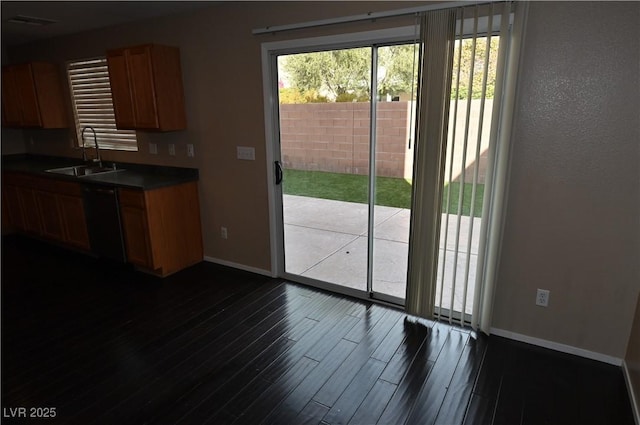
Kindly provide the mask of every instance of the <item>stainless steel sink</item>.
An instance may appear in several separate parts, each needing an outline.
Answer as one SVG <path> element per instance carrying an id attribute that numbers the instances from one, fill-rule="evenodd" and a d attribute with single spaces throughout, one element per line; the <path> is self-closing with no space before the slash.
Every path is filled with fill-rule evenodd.
<path id="1" fill-rule="evenodd" d="M 58 174 L 61 174 L 78 177 L 81 177 L 98 174 L 115 173 L 113 172 L 125 171 L 122 169 L 116 169 L 104 167 L 94 167 L 86 165 L 78 165 L 67 167 L 59 168 L 44 170 L 47 172 Z"/>

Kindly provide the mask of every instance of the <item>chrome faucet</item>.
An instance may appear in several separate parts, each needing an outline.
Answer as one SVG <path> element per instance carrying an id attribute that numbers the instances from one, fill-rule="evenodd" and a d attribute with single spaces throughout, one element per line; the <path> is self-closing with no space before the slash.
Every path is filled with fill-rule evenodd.
<path id="1" fill-rule="evenodd" d="M 94 143 L 96 151 L 96 157 L 92 161 L 98 163 L 99 167 L 102 167 L 102 162 L 99 148 L 97 140 L 97 136 L 96 132 L 94 128 L 90 126 L 85 126 L 81 132 L 82 144 L 82 149 L 83 161 L 87 161 L 85 149 L 85 138 L 84 134 L 87 129 L 89 129 L 93 132 L 94 138 Z"/>

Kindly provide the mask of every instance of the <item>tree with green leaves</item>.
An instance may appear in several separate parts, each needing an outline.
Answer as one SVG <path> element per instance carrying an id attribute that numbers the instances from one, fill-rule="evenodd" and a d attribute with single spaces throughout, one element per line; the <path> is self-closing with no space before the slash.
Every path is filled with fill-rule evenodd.
<path id="1" fill-rule="evenodd" d="M 359 97 L 369 97 L 369 83 L 370 49 L 364 48 L 337 50 L 291 55 L 282 58 L 282 68 L 287 74 L 294 88 L 301 93 L 318 92 L 324 92 L 333 99 L 350 94 L 354 94 Z"/>
<path id="2" fill-rule="evenodd" d="M 485 98 L 493 98 L 495 87 L 497 58 L 497 54 L 499 45 L 499 37 L 492 37 L 490 41 L 488 58 L 487 56 L 487 39 L 484 37 L 476 39 L 475 48 L 475 53 L 472 39 L 463 39 L 461 52 L 459 43 L 456 43 L 456 48 L 454 54 L 454 73 L 453 77 L 451 98 L 456 99 L 456 88 L 458 99 L 468 99 L 469 95 L 469 80 L 471 76 L 471 71 L 473 68 L 473 74 L 471 96 L 472 100 L 481 98 L 483 88 L 482 83 L 484 74 L 485 62 L 488 59 L 488 69 Z M 458 78 L 457 70 L 459 59 L 461 64 L 460 69 L 460 77 L 458 86 Z"/>
<path id="3" fill-rule="evenodd" d="M 393 96 L 405 93 L 411 93 L 415 92 L 417 88 L 417 84 L 419 53 L 419 46 L 412 44 L 388 46 L 378 48 L 380 70 L 384 69 L 384 76 L 378 80 L 378 90 L 379 94 L 384 96 L 389 95 Z"/>
<path id="4" fill-rule="evenodd" d="M 288 88 L 281 88 L 281 96 L 286 100 L 301 100 L 305 98 L 309 101 L 309 93 L 326 94 L 327 98 L 333 101 L 368 101 L 371 97 L 370 89 L 371 73 L 371 48 L 354 48 L 292 55 L 281 57 L 280 72 L 284 71 L 293 87 Z M 414 45 L 401 45 L 399 46 L 386 46 L 378 49 L 379 54 L 378 91 L 379 95 L 397 95 L 403 93 L 410 93 L 415 84 L 410 77 L 417 74 L 417 63 L 414 64 Z"/>
<path id="5" fill-rule="evenodd" d="M 367 101 L 371 98 L 371 48 L 355 48 L 288 55 L 279 58 L 279 73 L 284 74 L 291 87 L 280 87 L 280 103 L 338 102 Z M 414 92 L 417 84 L 418 64 L 418 48 L 412 44 L 378 47 L 378 96 L 395 96 Z M 487 47 L 486 38 L 478 38 L 475 44 L 468 38 L 457 44 L 454 54 L 454 71 L 451 98 L 467 99 L 469 95 L 469 80 L 473 66 L 471 98 L 479 98 L 482 94 L 482 80 L 484 72 L 484 64 L 487 57 Z M 495 82 L 498 38 L 494 37 L 490 40 L 486 98 L 493 97 Z M 459 84 L 457 69 L 459 57 L 461 64 Z"/>

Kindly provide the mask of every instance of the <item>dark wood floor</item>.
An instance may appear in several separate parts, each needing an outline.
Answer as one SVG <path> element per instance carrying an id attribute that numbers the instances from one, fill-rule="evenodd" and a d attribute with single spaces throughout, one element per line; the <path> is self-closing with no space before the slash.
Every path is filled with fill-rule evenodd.
<path id="1" fill-rule="evenodd" d="M 408 318 L 401 311 L 211 264 L 204 263 L 162 280 L 18 237 L 2 238 L 2 393 L 3 423 L 133 424 L 441 424 L 634 424 L 621 369 L 495 337 L 487 337 L 440 323 Z M 38 420 L 9 418 L 16 407 L 55 408 L 56 418 Z"/>

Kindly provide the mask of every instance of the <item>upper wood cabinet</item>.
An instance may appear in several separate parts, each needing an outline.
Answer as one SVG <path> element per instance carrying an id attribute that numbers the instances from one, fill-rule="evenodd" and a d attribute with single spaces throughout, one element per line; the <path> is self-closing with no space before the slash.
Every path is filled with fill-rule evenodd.
<path id="1" fill-rule="evenodd" d="M 68 127 L 67 113 L 63 95 L 62 83 L 57 65 L 49 63 L 35 62 L 24 64 L 6 66 L 2 68 L 2 125 L 11 127 L 64 128 Z"/>
<path id="2" fill-rule="evenodd" d="M 186 120 L 179 48 L 157 45 L 143 45 L 134 47 L 117 49 L 106 51 L 113 102 L 117 128 L 122 129 L 169 131 L 186 129 Z"/>

